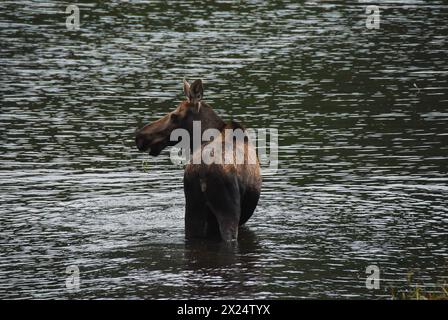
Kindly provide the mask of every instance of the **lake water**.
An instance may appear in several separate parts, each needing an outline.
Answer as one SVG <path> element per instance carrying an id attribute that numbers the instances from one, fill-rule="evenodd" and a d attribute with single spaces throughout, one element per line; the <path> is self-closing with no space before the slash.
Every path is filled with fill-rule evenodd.
<path id="1" fill-rule="evenodd" d="M 448 280 L 448 43 L 448 5 L 442 1 L 380 1 L 380 29 L 366 28 L 366 3 L 321 1 L 270 3 L 263 1 L 217 1 L 212 4 L 160 1 L 81 1 L 79 31 L 68 31 L 66 25 L 65 3 L 53 1 L 2 1 L 0 5 L 0 89 L 1 101 L 0 124 L 1 139 L 0 170 L 0 298 L 256 298 L 390 298 L 391 287 L 400 290 L 417 284 L 427 291 L 440 292 L 440 286 Z M 134 130 L 174 109 L 182 97 L 182 77 L 204 79 L 206 100 L 225 120 L 236 119 L 251 128 L 277 128 L 279 133 L 279 168 L 275 174 L 264 176 L 262 195 L 255 213 L 241 232 L 237 246 L 231 247 L 208 241 L 189 243 L 184 240 L 183 170 L 169 161 L 169 149 L 156 159 L 137 151 L 134 142 Z M 66 288 L 66 267 L 74 265 L 80 269 L 80 289 L 73 292 Z M 366 268 L 371 265 L 379 266 L 381 281 L 378 290 L 366 288 Z"/>

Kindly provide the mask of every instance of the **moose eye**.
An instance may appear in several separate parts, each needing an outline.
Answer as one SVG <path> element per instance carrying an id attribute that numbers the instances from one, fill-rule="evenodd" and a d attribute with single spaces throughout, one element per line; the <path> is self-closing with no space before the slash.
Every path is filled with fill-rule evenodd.
<path id="1" fill-rule="evenodd" d="M 199 94 L 196 96 L 198 100 L 199 99 L 201 98 L 201 94 Z"/>
<path id="2" fill-rule="evenodd" d="M 171 119 L 173 122 L 177 122 L 179 119 L 179 115 L 175 113 L 172 113 L 171 115 Z"/>

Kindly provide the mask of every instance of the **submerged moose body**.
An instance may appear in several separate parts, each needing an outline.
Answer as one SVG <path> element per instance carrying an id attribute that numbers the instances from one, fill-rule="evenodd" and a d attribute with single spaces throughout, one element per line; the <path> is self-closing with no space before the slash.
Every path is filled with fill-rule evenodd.
<path id="1" fill-rule="evenodd" d="M 199 162 L 191 160 L 185 167 L 184 180 L 184 191 L 186 200 L 185 219 L 185 233 L 187 238 L 208 238 L 219 237 L 225 241 L 232 241 L 238 238 L 238 227 L 244 224 L 252 215 L 258 203 L 261 187 L 261 179 L 259 163 L 253 146 L 247 137 L 242 140 L 234 139 L 233 135 L 225 134 L 230 130 L 245 132 L 244 127 L 235 122 L 225 123 L 202 98 L 203 94 L 202 80 L 196 80 L 191 85 L 184 79 L 184 91 L 186 99 L 179 104 L 177 108 L 160 119 L 143 127 L 136 133 L 136 145 L 140 151 L 149 151 L 149 155 L 156 156 L 166 147 L 174 145 L 177 141 L 171 141 L 170 136 L 175 129 L 185 129 L 189 134 L 193 160 L 199 157 Z M 214 129 L 219 135 L 212 140 L 204 142 L 195 148 L 193 141 L 194 125 L 196 121 L 200 122 L 201 137 L 205 130 Z M 207 148 L 213 150 L 222 150 L 221 161 L 208 162 L 203 160 L 202 153 Z M 231 145 L 230 160 L 225 150 Z M 239 155 L 243 155 L 243 161 L 239 161 Z"/>

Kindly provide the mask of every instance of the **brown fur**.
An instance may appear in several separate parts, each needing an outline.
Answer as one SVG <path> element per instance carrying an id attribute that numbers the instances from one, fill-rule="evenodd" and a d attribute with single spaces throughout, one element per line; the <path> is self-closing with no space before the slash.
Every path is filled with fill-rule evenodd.
<path id="1" fill-rule="evenodd" d="M 221 143 L 223 152 L 221 159 L 222 165 L 207 164 L 203 163 L 199 164 L 194 164 L 190 161 L 185 168 L 185 174 L 192 174 L 196 171 L 202 172 L 206 172 L 209 170 L 215 170 L 223 174 L 228 174 L 232 172 L 238 175 L 242 182 L 257 189 L 261 184 L 261 179 L 259 163 L 255 149 L 251 142 L 245 139 L 244 144 L 237 140 L 234 144 L 233 149 L 233 163 L 226 163 L 224 155 L 225 145 L 233 142 L 225 138 L 225 129 L 241 129 L 245 132 L 245 128 L 234 122 L 232 122 L 225 125 L 222 129 L 220 138 L 210 142 L 203 143 L 201 149 L 196 151 L 197 153 L 201 153 L 203 149 L 206 145 L 209 145 Z M 237 153 L 240 152 L 244 155 L 244 164 L 237 164 Z"/>

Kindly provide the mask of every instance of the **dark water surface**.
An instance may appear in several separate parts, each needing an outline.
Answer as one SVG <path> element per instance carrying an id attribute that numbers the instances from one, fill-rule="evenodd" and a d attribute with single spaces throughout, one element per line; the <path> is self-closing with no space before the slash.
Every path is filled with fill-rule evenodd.
<path id="1" fill-rule="evenodd" d="M 212 4 L 181 2 L 109 1 L 79 2 L 81 22 L 80 31 L 68 31 L 65 26 L 65 3 L 53 1 L 0 1 L 0 131 L 1 135 L 0 174 L 0 298 L 389 298 L 390 288 L 406 288 L 408 275 L 412 272 L 412 283 L 436 292 L 448 278 L 448 56 L 448 5 L 441 1 L 409 1 L 381 1 L 381 29 L 366 29 L 365 3 L 318 1 L 272 3 L 265 1 L 217 1 Z M 237 119 L 252 128 L 277 128 L 279 132 L 279 168 L 276 174 L 264 176 L 261 200 L 255 214 L 241 233 L 238 245 L 233 248 L 210 242 L 188 243 L 184 242 L 182 168 L 170 163 L 168 149 L 157 159 L 136 151 L 133 140 L 134 129 L 172 110 L 181 98 L 182 77 L 205 79 L 205 98 L 224 119 Z M 73 294 L 66 289 L 66 269 L 70 264 L 80 267 L 81 289 Z M 370 290 L 365 287 L 366 266 L 380 266 L 382 280 L 380 290 Z"/>

